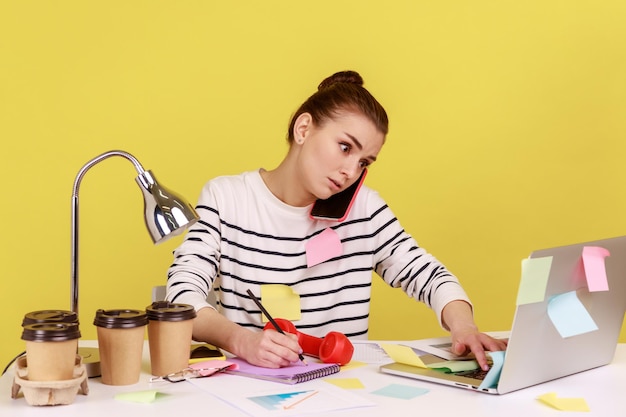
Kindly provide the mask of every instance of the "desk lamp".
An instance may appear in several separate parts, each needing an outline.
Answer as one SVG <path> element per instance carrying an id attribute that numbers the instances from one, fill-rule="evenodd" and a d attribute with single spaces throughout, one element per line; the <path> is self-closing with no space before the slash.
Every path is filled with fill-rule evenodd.
<path id="1" fill-rule="evenodd" d="M 103 153 L 88 162 L 79 170 L 74 182 L 72 198 L 71 267 L 71 309 L 78 317 L 78 295 L 79 275 L 78 271 L 79 227 L 79 189 L 82 179 L 88 170 L 100 162 L 112 156 L 119 156 L 125 158 L 133 164 L 138 174 L 136 181 L 142 191 L 144 199 L 145 223 L 154 244 L 165 241 L 170 237 L 180 234 L 200 218 L 192 206 L 186 200 L 159 184 L 150 170 L 146 171 L 135 157 L 124 151 L 114 150 Z M 83 358 L 89 377 L 100 376 L 99 352 L 96 348 L 80 348 L 79 353 Z M 114 210 L 125 210 L 125 204 L 120 203 Z"/>

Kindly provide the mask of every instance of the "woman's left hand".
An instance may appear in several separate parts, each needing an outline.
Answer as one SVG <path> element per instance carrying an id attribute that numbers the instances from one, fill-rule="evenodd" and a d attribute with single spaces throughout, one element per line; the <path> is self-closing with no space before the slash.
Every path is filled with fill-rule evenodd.
<path id="1" fill-rule="evenodd" d="M 479 331 L 473 319 L 472 309 L 469 304 L 463 301 L 457 300 L 449 303 L 444 307 L 443 314 L 443 323 L 450 331 L 452 342 L 451 350 L 455 354 L 462 356 L 472 353 L 482 370 L 489 370 L 486 351 L 501 351 L 506 350 L 507 340 L 497 339 Z"/>
<path id="2" fill-rule="evenodd" d="M 507 344 L 507 340 L 500 339 L 496 339 L 484 333 L 479 332 L 475 326 L 466 328 L 456 329 L 451 332 L 452 344 L 451 349 L 453 353 L 460 356 L 464 356 L 472 353 L 482 370 L 488 370 L 489 366 L 487 362 L 486 351 L 502 351 L 506 350 Z"/>

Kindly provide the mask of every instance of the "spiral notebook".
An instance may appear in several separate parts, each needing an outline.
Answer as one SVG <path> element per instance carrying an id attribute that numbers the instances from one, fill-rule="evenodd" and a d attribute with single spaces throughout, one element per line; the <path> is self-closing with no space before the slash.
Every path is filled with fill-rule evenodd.
<path id="1" fill-rule="evenodd" d="M 274 369 L 255 366 L 240 358 L 229 358 L 228 361 L 239 365 L 234 369 L 225 370 L 225 373 L 289 384 L 294 384 L 303 382 L 334 374 L 340 372 L 340 366 L 336 364 L 332 364 L 313 362 L 308 362 L 306 365 L 302 363 L 297 363 L 291 366 Z"/>

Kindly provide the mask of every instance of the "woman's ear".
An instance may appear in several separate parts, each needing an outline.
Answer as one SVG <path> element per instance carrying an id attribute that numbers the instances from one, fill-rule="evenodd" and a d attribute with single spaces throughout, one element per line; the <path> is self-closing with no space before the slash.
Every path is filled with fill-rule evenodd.
<path id="1" fill-rule="evenodd" d="M 296 119 L 294 126 L 294 142 L 299 145 L 303 144 L 308 136 L 313 124 L 312 117 L 309 113 L 306 112 L 299 115 Z"/>

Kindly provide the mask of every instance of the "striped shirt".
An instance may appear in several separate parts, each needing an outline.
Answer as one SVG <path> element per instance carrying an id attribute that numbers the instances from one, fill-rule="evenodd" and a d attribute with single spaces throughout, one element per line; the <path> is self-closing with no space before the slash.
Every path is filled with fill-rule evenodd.
<path id="1" fill-rule="evenodd" d="M 191 304 L 198 310 L 209 306 L 206 299 L 210 290 L 214 290 L 217 300 L 215 308 L 232 321 L 248 328 L 259 329 L 264 326 L 259 309 L 246 293 L 249 288 L 258 296 L 263 284 L 285 284 L 300 296 L 301 319 L 293 322 L 300 331 L 320 337 L 331 331 L 337 331 L 355 338 L 367 338 L 373 271 L 392 287 L 401 288 L 405 293 L 433 309 L 440 321 L 443 307 L 452 300 L 469 300 L 457 279 L 436 259 L 422 248 L 407 234 L 379 194 L 366 186 L 362 187 L 347 218 L 343 222 L 312 220 L 308 215 L 310 207 L 295 207 L 285 204 L 272 194 L 256 170 L 233 176 L 222 176 L 209 181 L 203 189 L 196 208 L 201 218 L 188 232 L 183 242 L 174 252 L 174 261 L 168 272 L 167 299 L 173 302 Z M 316 265 L 308 267 L 305 244 L 329 227 L 339 236 L 343 253 Z"/>

